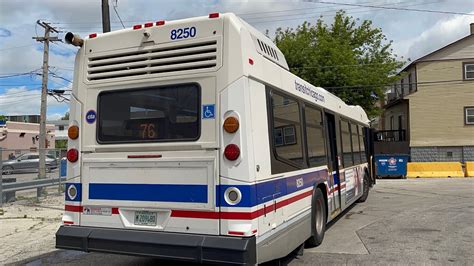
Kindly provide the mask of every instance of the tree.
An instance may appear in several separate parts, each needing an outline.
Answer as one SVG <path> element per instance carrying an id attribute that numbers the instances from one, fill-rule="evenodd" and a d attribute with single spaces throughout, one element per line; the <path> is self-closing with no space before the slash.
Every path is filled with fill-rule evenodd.
<path id="1" fill-rule="evenodd" d="M 320 17 L 314 26 L 306 22 L 294 29 L 277 29 L 275 39 L 276 44 L 285 56 L 291 72 L 304 79 L 313 85 L 322 87 L 337 95 L 348 104 L 359 105 L 363 107 L 369 116 L 376 116 L 380 111 L 376 104 L 379 98 L 383 98 L 387 86 L 398 80 L 397 71 L 405 63 L 397 59 L 391 48 L 392 41 L 388 41 L 380 28 L 374 28 L 370 20 L 365 20 L 358 24 L 358 20 L 348 16 L 344 11 L 338 11 L 335 16 L 333 24 L 327 25 Z"/>
<path id="2" fill-rule="evenodd" d="M 68 112 L 67 111 L 63 117 L 61 117 L 61 120 L 69 120 L 70 113 Z"/>

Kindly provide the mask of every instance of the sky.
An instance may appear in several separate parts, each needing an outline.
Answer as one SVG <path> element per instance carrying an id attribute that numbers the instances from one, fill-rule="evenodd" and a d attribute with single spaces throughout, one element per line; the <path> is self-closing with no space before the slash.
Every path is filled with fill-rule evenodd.
<path id="1" fill-rule="evenodd" d="M 305 21 L 314 22 L 320 17 L 330 24 L 335 12 L 342 9 L 355 18 L 372 20 L 373 26 L 381 28 L 388 40 L 393 40 L 394 53 L 402 60 L 414 60 L 459 39 L 469 35 L 469 24 L 474 22 L 474 0 L 330 0 L 326 1 L 280 0 L 215 0 L 211 1 L 193 0 L 162 0 L 158 1 L 140 0 L 109 0 L 112 31 L 122 29 L 121 19 L 125 27 L 129 27 L 151 21 L 170 20 L 206 15 L 213 12 L 233 12 L 264 33 L 268 30 L 271 38 L 277 28 L 295 28 Z M 39 19 L 49 23 L 61 31 L 57 36 L 63 40 L 65 32 L 70 31 L 85 36 L 102 30 L 101 17 L 101 0 L 0 0 L 0 115 L 16 115 L 39 114 L 40 108 L 41 70 L 44 45 L 31 38 L 44 35 L 44 29 L 35 23 Z M 65 94 L 69 94 L 73 72 L 76 47 L 58 41 L 50 45 L 48 88 L 66 90 Z M 54 121 L 65 114 L 69 109 L 67 102 L 61 102 L 49 96 L 47 118 Z M 385 9 L 386 8 L 417 9 L 457 13 L 464 13 L 458 14 Z"/>

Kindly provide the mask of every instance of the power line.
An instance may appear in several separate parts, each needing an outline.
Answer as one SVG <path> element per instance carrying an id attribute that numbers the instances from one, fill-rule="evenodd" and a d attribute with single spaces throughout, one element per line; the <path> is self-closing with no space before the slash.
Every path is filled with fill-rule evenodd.
<path id="1" fill-rule="evenodd" d="M 37 83 L 25 84 L 20 84 L 16 83 L 18 84 L 0 84 L 0 86 L 30 86 L 41 85 L 41 83 Z"/>
<path id="2" fill-rule="evenodd" d="M 397 10 L 402 11 L 423 12 L 429 13 L 450 14 L 461 15 L 474 16 L 474 14 L 461 12 L 445 11 L 438 10 L 418 9 L 399 7 L 380 6 L 361 4 L 341 3 L 337 2 L 317 1 L 319 2 L 315 2 L 315 3 L 336 5 L 349 6 L 366 7 L 382 9 Z"/>
<path id="3" fill-rule="evenodd" d="M 32 91 L 36 91 L 41 88 L 31 88 L 33 89 L 28 89 L 17 92 L 12 93 L 8 93 L 1 95 L 0 96 L 1 97 L 10 97 L 11 95 L 15 95 L 28 93 Z"/>
<path id="4" fill-rule="evenodd" d="M 20 76 L 29 75 L 41 75 L 38 73 L 34 73 L 39 70 L 37 69 L 38 70 L 34 70 L 29 72 L 20 73 L 16 74 L 6 75 L 0 76 L 0 78 L 8 78 Z"/>
<path id="5" fill-rule="evenodd" d="M 52 77 L 56 78 L 61 79 L 70 83 L 72 83 L 72 81 L 68 79 L 58 75 L 50 70 L 49 71 L 50 75 L 52 75 Z"/>
<path id="6" fill-rule="evenodd" d="M 391 84 L 367 84 L 340 86 L 327 87 L 323 87 L 321 88 L 328 89 L 341 89 L 348 88 L 363 89 L 371 87 L 388 87 L 395 86 L 399 85 L 393 83 Z M 438 81 L 421 82 L 403 83 L 404 86 L 415 85 L 419 86 L 420 85 L 426 86 L 430 86 L 447 83 L 460 82 L 460 84 L 465 80 L 440 80 Z"/>
<path id="7" fill-rule="evenodd" d="M 322 16 L 324 17 L 324 13 L 320 13 L 322 14 L 311 16 L 306 16 L 293 18 L 275 19 L 270 20 L 252 21 L 248 23 L 255 24 L 267 23 L 271 22 L 288 21 L 306 19 L 311 19 L 318 18 Z M 360 13 L 380 11 L 380 10 L 367 9 L 365 10 L 360 10 L 347 12 L 347 14 L 351 14 Z M 432 3 L 436 3 L 440 1 L 434 1 L 436 2 L 425 3 L 421 4 L 419 3 L 408 5 L 405 6 L 413 6 L 424 5 Z M 328 14 L 328 15 L 333 13 L 325 13 Z M 340 10 L 341 9 L 337 9 L 336 11 Z M 289 15 L 292 16 L 294 15 Z"/>
<path id="8" fill-rule="evenodd" d="M 113 1 L 116 3 L 113 4 L 113 8 L 115 12 L 115 13 L 120 21 L 121 24 L 124 29 L 125 29 L 125 26 L 117 10 L 118 0 Z"/>
<path id="9" fill-rule="evenodd" d="M 26 100 L 30 100 L 34 98 L 36 98 L 41 95 L 39 93 L 38 95 L 34 95 L 28 96 L 25 97 L 20 100 L 16 100 L 11 102 L 0 102 L 0 105 L 3 106 L 7 105 L 20 103 L 25 101 Z"/>

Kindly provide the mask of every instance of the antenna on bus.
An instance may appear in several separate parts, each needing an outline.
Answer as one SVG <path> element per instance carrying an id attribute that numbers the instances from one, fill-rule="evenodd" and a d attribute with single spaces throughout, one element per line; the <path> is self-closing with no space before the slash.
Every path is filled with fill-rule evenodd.
<path id="1" fill-rule="evenodd" d="M 71 44 L 75 46 L 83 47 L 82 46 L 84 41 L 83 40 L 80 36 L 71 32 L 67 32 L 65 36 L 65 39 L 66 43 Z"/>

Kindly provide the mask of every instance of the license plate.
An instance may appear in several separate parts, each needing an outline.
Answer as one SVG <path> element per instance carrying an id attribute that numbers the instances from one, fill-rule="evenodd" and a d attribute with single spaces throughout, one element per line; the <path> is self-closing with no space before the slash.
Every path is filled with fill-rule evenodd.
<path id="1" fill-rule="evenodd" d="M 134 224 L 137 225 L 156 226 L 157 222 L 157 214 L 156 212 L 144 211 L 136 211 L 135 214 Z"/>

